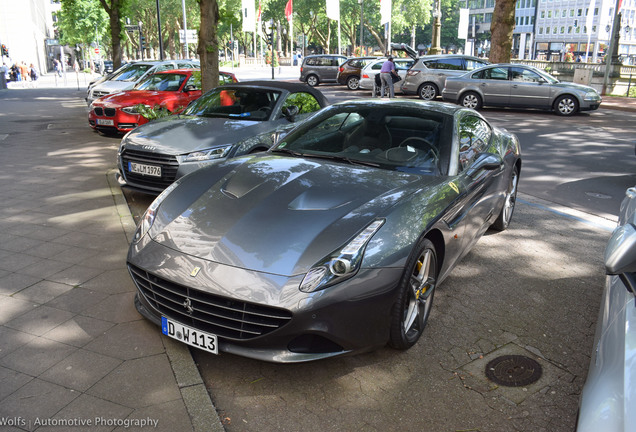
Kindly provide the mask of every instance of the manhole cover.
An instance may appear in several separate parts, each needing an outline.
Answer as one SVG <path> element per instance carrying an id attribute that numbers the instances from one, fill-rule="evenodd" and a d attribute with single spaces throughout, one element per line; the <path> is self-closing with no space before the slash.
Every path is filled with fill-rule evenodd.
<path id="1" fill-rule="evenodd" d="M 542 369 L 540 364 L 536 361 L 528 357 L 519 355 L 506 355 L 491 360 L 486 366 L 486 376 L 492 381 L 497 384 L 510 387 L 519 387 L 531 384 L 539 380 L 542 374 Z"/>

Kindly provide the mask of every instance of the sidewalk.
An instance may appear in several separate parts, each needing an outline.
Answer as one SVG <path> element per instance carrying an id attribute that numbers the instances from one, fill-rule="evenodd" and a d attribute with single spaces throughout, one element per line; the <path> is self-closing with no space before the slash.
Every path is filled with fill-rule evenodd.
<path id="1" fill-rule="evenodd" d="M 137 431 L 142 430 L 207 432 L 224 430 L 187 347 L 162 336 L 160 329 L 138 315 L 133 303 L 135 288 L 125 266 L 127 249 L 135 227 L 126 203 L 114 176 L 118 140 L 96 134 L 87 125 L 87 108 L 83 99 L 86 90 L 71 86 L 55 88 L 53 76 L 44 76 L 38 89 L 10 89 L 0 91 L 0 148 L 2 152 L 2 173 L 0 177 L 0 386 L 0 431 Z"/>

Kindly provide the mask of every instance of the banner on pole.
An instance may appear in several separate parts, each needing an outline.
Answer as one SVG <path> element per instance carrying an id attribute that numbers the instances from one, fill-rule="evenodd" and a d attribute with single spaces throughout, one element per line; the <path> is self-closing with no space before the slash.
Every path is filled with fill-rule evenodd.
<path id="1" fill-rule="evenodd" d="M 340 21 L 340 13 L 339 0 L 326 0 L 326 14 L 328 18 L 336 21 Z"/>

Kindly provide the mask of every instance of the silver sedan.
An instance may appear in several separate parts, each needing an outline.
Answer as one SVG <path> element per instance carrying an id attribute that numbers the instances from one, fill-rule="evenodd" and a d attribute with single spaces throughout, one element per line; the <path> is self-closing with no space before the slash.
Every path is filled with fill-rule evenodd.
<path id="1" fill-rule="evenodd" d="M 516 64 L 496 64 L 480 68 L 458 77 L 448 77 L 442 95 L 444 100 L 460 104 L 466 107 L 478 109 L 484 106 L 498 106 L 516 108 L 535 108 L 553 110 L 556 114 L 564 116 L 572 115 L 580 111 L 597 110 L 601 103 L 601 98 L 598 92 L 592 87 L 572 83 L 562 82 L 545 72 L 531 66 Z"/>

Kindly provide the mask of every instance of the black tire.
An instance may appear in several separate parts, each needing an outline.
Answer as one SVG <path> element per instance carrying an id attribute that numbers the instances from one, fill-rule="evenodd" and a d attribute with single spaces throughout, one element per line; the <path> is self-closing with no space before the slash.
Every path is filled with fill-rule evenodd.
<path id="1" fill-rule="evenodd" d="M 515 166 L 512 173 L 506 195 L 503 207 L 498 217 L 492 225 L 492 228 L 498 231 L 503 231 L 508 228 L 513 214 L 516 202 L 517 189 L 519 177 L 518 168 Z"/>
<path id="2" fill-rule="evenodd" d="M 563 116 L 569 116 L 573 115 L 579 111 L 579 105 L 578 101 L 575 96 L 569 95 L 563 95 L 556 99 L 553 107 L 556 114 Z"/>
<path id="3" fill-rule="evenodd" d="M 407 263 L 404 273 L 400 281 L 398 298 L 391 311 L 391 324 L 389 345 L 397 349 L 404 350 L 413 346 L 419 339 L 426 325 L 431 310 L 437 278 L 437 257 L 434 245 L 430 240 L 424 238 L 419 241 Z"/>
<path id="4" fill-rule="evenodd" d="M 319 80 L 317 76 L 312 74 L 307 76 L 306 81 L 307 84 L 313 87 L 315 87 L 319 85 Z"/>
<path id="5" fill-rule="evenodd" d="M 418 90 L 418 95 L 421 99 L 426 100 L 435 100 L 439 94 L 439 90 L 435 84 L 430 82 L 426 82 L 421 85 Z"/>
<path id="6" fill-rule="evenodd" d="M 471 91 L 464 94 L 460 99 L 459 104 L 465 107 L 470 108 L 477 110 L 481 108 L 483 103 L 480 96 L 476 93 Z"/>
<path id="7" fill-rule="evenodd" d="M 355 76 L 350 76 L 347 80 L 346 84 L 349 90 L 358 90 L 359 88 L 359 77 Z"/>

